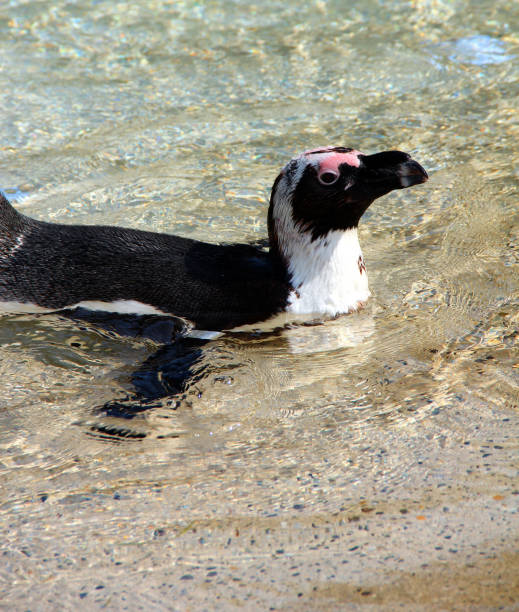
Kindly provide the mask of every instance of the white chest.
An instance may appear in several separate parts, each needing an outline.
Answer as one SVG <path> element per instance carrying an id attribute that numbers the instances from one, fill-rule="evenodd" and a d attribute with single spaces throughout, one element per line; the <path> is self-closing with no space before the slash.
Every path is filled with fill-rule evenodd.
<path id="1" fill-rule="evenodd" d="M 325 237 L 312 241 L 308 234 L 302 233 L 286 252 L 293 289 L 289 298 L 288 311 L 297 314 L 324 314 L 332 316 L 357 310 L 362 307 L 370 295 L 367 275 L 363 260 L 356 228 L 344 231 L 331 231 Z"/>

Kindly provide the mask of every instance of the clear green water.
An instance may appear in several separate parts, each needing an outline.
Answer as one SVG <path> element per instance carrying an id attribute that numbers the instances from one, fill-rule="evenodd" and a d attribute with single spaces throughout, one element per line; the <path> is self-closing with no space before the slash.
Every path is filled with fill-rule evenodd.
<path id="1" fill-rule="evenodd" d="M 0 186 L 26 215 L 63 222 L 116 224 L 181 234 L 213 241 L 255 240 L 266 236 L 266 201 L 277 170 L 296 152 L 324 144 L 353 146 L 369 153 L 393 147 L 408 151 L 431 172 L 429 184 L 380 199 L 365 215 L 361 237 L 374 297 L 364 314 L 253 341 L 230 335 L 212 343 L 204 359 L 219 367 L 176 412 L 164 405 L 128 423 L 95 414 L 95 407 L 131 391 L 130 373 L 157 349 L 151 343 L 111 339 L 55 317 L 3 316 L 0 321 L 0 532 L 0 607 L 7 609 L 233 609 L 492 609 L 518 606 L 519 464 L 519 229 L 517 207 L 519 135 L 519 3 L 448 0 L 336 2 L 113 2 L 15 1 L 0 3 Z M 114 443 L 93 434 L 92 424 L 129 428 L 148 437 Z"/>

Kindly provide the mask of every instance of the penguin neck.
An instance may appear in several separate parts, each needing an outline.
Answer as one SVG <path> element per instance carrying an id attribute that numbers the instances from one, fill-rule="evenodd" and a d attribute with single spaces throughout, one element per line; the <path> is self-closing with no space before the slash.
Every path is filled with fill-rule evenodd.
<path id="1" fill-rule="evenodd" d="M 300 314 L 316 314 L 332 316 L 356 311 L 363 307 L 370 295 L 368 280 L 356 227 L 343 230 L 332 230 L 322 236 L 313 239 L 311 231 L 307 231 L 292 222 L 289 227 L 278 227 L 276 233 L 277 249 L 286 265 L 291 287 L 287 308 L 289 312 Z"/>

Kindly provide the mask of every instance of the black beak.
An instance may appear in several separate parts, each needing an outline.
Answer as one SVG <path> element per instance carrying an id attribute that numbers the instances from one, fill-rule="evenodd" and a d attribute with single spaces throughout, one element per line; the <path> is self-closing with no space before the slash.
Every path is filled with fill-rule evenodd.
<path id="1" fill-rule="evenodd" d="M 348 199 L 355 200 L 362 199 L 373 200 L 395 189 L 400 189 L 423 183 L 428 180 L 428 175 L 423 167 L 406 153 L 399 151 L 386 151 L 370 155 L 359 155 L 360 164 L 357 179 L 351 187 L 351 193 L 348 193 Z"/>

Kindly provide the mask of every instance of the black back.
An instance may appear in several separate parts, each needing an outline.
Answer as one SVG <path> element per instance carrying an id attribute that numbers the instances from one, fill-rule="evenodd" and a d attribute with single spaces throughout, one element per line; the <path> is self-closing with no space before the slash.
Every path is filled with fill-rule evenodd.
<path id="1" fill-rule="evenodd" d="M 217 245 L 180 237 L 117 227 L 64 225 L 37 221 L 18 214 L 3 197 L 0 204 L 0 300 L 32 303 L 46 308 L 59 309 L 88 300 L 111 302 L 119 300 L 135 300 L 155 307 L 163 312 L 187 319 L 198 328 L 216 330 L 262 321 L 285 308 L 289 291 L 286 269 L 276 255 L 250 245 Z"/>

